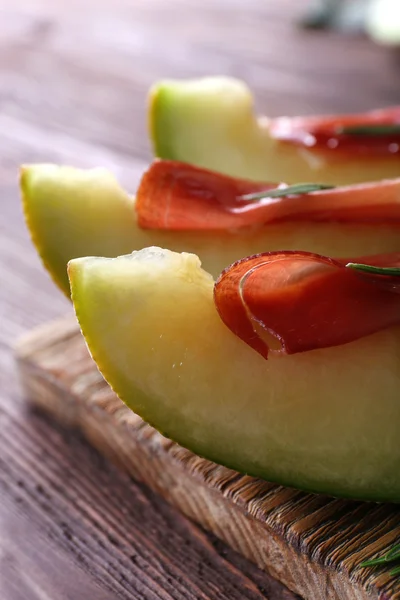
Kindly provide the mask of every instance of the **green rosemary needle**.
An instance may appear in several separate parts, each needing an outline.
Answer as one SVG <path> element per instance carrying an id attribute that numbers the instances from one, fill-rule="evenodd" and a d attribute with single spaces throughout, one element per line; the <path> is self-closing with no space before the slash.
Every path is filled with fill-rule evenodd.
<path id="1" fill-rule="evenodd" d="M 370 265 L 355 263 L 346 263 L 346 267 L 359 271 L 364 272 L 370 273 L 378 275 L 395 276 L 400 276 L 400 268 L 396 267 L 379 267 Z M 399 554 L 400 557 L 400 551 Z"/>
<path id="2" fill-rule="evenodd" d="M 268 190 L 247 194 L 239 197 L 238 199 L 242 201 L 251 202 L 264 199 L 265 198 L 278 198 L 295 195 L 300 195 L 323 190 L 333 189 L 335 186 L 321 184 L 307 183 L 302 183 L 280 188 L 275 188 Z"/>
<path id="3" fill-rule="evenodd" d="M 394 124 L 381 124 L 359 125 L 338 127 L 334 133 L 338 134 L 366 136 L 387 136 L 399 134 L 400 136 L 400 126 L 399 122 Z"/>
<path id="4" fill-rule="evenodd" d="M 400 544 L 396 544 L 393 548 L 383 556 L 375 559 L 366 560 L 360 564 L 361 567 L 378 566 L 394 562 L 400 559 Z M 397 567 L 391 571 L 390 575 L 396 575 L 400 573 L 400 567 Z"/>

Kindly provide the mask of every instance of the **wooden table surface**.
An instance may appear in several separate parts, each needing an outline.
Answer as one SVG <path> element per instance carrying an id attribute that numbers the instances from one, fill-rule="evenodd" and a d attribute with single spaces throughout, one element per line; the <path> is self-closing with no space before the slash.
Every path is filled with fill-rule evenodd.
<path id="1" fill-rule="evenodd" d="M 142 166 L 151 157 L 145 127 L 145 97 L 148 87 L 158 78 L 227 74 L 242 77 L 256 90 L 258 109 L 271 115 L 356 110 L 400 103 L 400 67 L 397 55 L 362 38 L 343 38 L 335 34 L 308 33 L 297 30 L 293 23 L 303 4 L 293 0 L 127 0 L 0 0 L 0 470 L 0 600 L 205 599 L 294 599 L 294 595 L 193 525 L 139 484 L 124 476 L 92 450 L 75 432 L 63 430 L 29 408 L 18 386 L 12 352 L 13 343 L 22 333 L 38 324 L 72 310 L 68 303 L 55 288 L 39 263 L 24 227 L 17 186 L 18 168 L 21 163 L 51 161 L 83 166 L 103 165 L 112 169 L 124 185 L 133 190 Z"/>

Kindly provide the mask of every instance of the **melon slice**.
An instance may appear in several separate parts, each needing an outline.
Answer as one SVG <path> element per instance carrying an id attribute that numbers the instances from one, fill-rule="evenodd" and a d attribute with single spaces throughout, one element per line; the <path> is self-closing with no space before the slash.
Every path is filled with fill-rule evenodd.
<path id="1" fill-rule="evenodd" d="M 100 168 L 84 170 L 50 164 L 23 166 L 21 174 L 21 188 L 24 214 L 32 239 L 41 258 L 56 284 L 69 296 L 69 285 L 66 266 L 69 259 L 90 254 L 115 256 L 122 253 L 128 253 L 134 249 L 132 235 L 135 225 L 133 206 L 133 199 L 122 190 L 115 179 L 107 170 Z"/>
<path id="2" fill-rule="evenodd" d="M 265 251 L 281 249 L 301 249 L 333 256 L 358 256 L 369 254 L 391 252 L 399 249 L 399 227 L 374 224 L 366 225 L 296 222 L 248 228 L 237 231 L 201 231 L 197 232 L 144 230 L 138 226 L 135 211 L 135 199 L 122 189 L 113 176 L 104 169 L 82 170 L 64 166 L 48 165 L 33 165 L 22 168 L 21 185 L 24 211 L 28 227 L 37 250 L 53 279 L 69 298 L 70 293 L 66 265 L 70 259 L 88 255 L 113 257 L 153 245 L 158 245 L 178 251 L 190 251 L 199 255 L 205 268 L 216 276 L 228 265 L 242 257 Z"/>
<path id="3" fill-rule="evenodd" d="M 267 361 L 234 335 L 220 320 L 213 301 L 213 277 L 202 269 L 197 256 L 153 247 L 118 258 L 81 258 L 69 262 L 69 273 L 75 310 L 89 349 L 101 372 L 122 400 L 134 411 L 168 437 L 202 456 L 242 472 L 301 489 L 358 499 L 400 502 L 400 447 L 398 441 L 400 417 L 400 327 L 393 327 L 344 345 L 287 356 L 274 355 Z"/>
<path id="4" fill-rule="evenodd" d="M 182 80 L 165 80 L 154 85 L 150 92 L 148 114 L 149 128 L 155 154 L 160 158 L 176 160 L 215 170 L 233 176 L 263 181 L 283 181 L 294 183 L 307 181 L 337 185 L 342 185 L 398 177 L 400 173 L 400 158 L 399 154 L 374 157 L 341 156 L 332 151 L 309 148 L 279 141 L 270 136 L 269 129 L 270 120 L 266 117 L 257 117 L 254 111 L 253 97 L 249 89 L 242 81 L 225 77 L 209 77 L 204 79 Z"/>

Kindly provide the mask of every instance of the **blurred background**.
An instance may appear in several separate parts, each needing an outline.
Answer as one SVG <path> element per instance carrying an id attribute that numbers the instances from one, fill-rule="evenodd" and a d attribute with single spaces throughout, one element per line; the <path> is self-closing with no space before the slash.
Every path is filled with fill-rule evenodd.
<path id="1" fill-rule="evenodd" d="M 258 111 L 270 115 L 362 110 L 397 103 L 400 97 L 400 64 L 392 33 L 388 47 L 371 39 L 371 16 L 367 32 L 363 32 L 365 7 L 373 4 L 364 0 L 245 0 L 84 0 L 0 0 L 0 128 L 1 166 L 8 171 L 22 161 L 43 160 L 64 161 L 82 164 L 104 164 L 115 168 L 122 177 L 132 168 L 132 157 L 149 160 L 150 151 L 146 133 L 145 105 L 148 88 L 157 79 L 169 77 L 198 77 L 209 74 L 224 74 L 243 78 L 254 89 Z M 398 0 L 375 0 L 374 6 L 383 5 L 382 15 L 392 23 L 399 19 L 400 4 Z M 322 30 L 311 28 L 322 25 L 335 28 Z"/>

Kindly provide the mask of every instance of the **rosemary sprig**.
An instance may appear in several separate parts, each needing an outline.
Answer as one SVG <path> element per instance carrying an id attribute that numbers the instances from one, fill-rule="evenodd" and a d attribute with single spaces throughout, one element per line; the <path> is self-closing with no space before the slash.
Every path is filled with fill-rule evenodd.
<path id="1" fill-rule="evenodd" d="M 387 556 L 387 560 L 391 561 L 396 560 L 400 558 L 400 544 L 399 544 L 395 546 L 387 553 L 386 558 Z"/>
<path id="2" fill-rule="evenodd" d="M 279 198 L 294 195 L 300 195 L 322 190 L 333 189 L 335 186 L 321 184 L 307 183 L 303 183 L 281 188 L 275 188 L 268 190 L 247 194 L 239 197 L 241 201 L 251 202 L 267 198 Z"/>
<path id="3" fill-rule="evenodd" d="M 346 267 L 359 271 L 363 272 L 372 273 L 377 275 L 396 276 L 400 276 L 400 268 L 396 267 L 379 267 L 370 265 L 355 263 L 346 263 Z"/>
<path id="4" fill-rule="evenodd" d="M 335 133 L 340 134 L 350 135 L 371 136 L 387 136 L 399 134 L 400 136 L 400 126 L 399 122 L 394 124 L 381 124 L 359 125 L 338 127 Z"/>
<path id="5" fill-rule="evenodd" d="M 375 559 L 366 560 L 360 564 L 360 567 L 378 566 L 394 562 L 400 559 L 400 544 L 396 544 L 393 548 L 383 556 Z M 390 573 L 390 575 L 396 575 L 400 574 L 400 566 L 394 568 Z"/>
<path id="6" fill-rule="evenodd" d="M 392 569 L 389 574 L 391 575 L 389 576 L 395 576 L 400 575 L 400 567 L 395 567 L 397 568 Z"/>
<path id="7" fill-rule="evenodd" d="M 360 567 L 380 566 L 381 565 L 387 564 L 392 561 L 387 559 L 387 555 L 383 555 L 385 556 L 374 559 L 367 560 L 360 563 Z"/>

